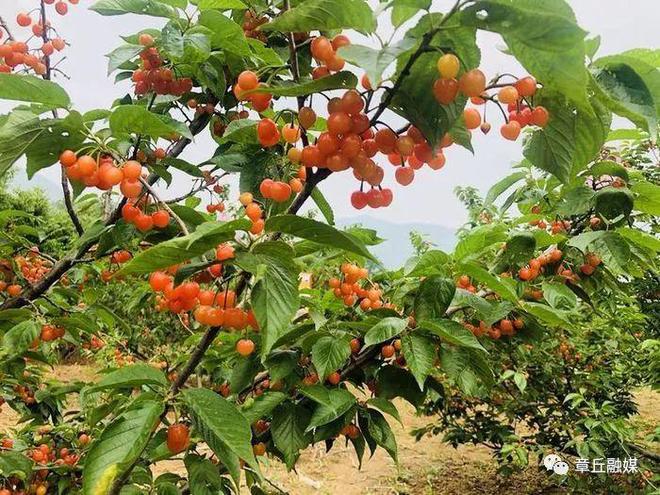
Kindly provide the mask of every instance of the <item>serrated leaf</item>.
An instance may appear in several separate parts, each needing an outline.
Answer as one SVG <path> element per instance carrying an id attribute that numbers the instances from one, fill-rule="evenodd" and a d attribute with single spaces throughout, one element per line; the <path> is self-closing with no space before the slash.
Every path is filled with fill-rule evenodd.
<path id="1" fill-rule="evenodd" d="M 163 372 L 150 365 L 140 363 L 126 366 L 125 366 L 105 375 L 99 382 L 87 389 L 87 393 L 96 392 L 102 390 L 120 388 L 132 388 L 139 387 L 143 385 L 152 385 L 161 388 L 167 387 L 168 382 Z"/>
<path id="2" fill-rule="evenodd" d="M 291 10 L 284 12 L 269 23 L 262 26 L 262 30 L 268 31 L 293 32 L 307 32 L 315 30 L 354 29 L 363 33 L 370 33 L 375 30 L 376 24 L 372 11 L 368 4 L 362 0 L 304 0 Z"/>
<path id="3" fill-rule="evenodd" d="M 139 253 L 116 273 L 121 275 L 150 273 L 157 270 L 171 266 L 198 256 L 215 247 L 221 243 L 233 239 L 237 230 L 249 230 L 249 221 L 241 219 L 228 222 L 207 222 L 197 227 L 196 231 L 186 236 L 170 239 Z"/>
<path id="4" fill-rule="evenodd" d="M 407 320 L 405 319 L 393 317 L 382 318 L 378 323 L 368 330 L 364 337 L 364 341 L 366 346 L 374 345 L 390 339 L 400 334 L 407 327 Z"/>
<path id="5" fill-rule="evenodd" d="M 71 102 L 69 96 L 63 88 L 56 83 L 37 77 L 30 75 L 0 73 L 0 99 L 19 101 L 42 104 L 50 108 L 68 108 Z"/>
<path id="6" fill-rule="evenodd" d="M 169 116 L 156 114 L 139 105 L 121 105 L 115 109 L 109 118 L 109 122 L 110 128 L 114 134 L 121 135 L 128 135 L 132 134 L 148 136 L 154 138 L 163 138 L 170 137 L 174 134 L 189 138 L 193 137 L 188 127 Z"/>
<path id="7" fill-rule="evenodd" d="M 345 337 L 329 336 L 320 338 L 312 347 L 311 354 L 313 364 L 321 381 L 324 381 L 327 376 L 341 367 L 347 361 L 350 356 L 351 352 L 349 341 Z"/>
<path id="8" fill-rule="evenodd" d="M 184 401 L 187 405 L 193 419 L 194 425 L 209 446 L 230 471 L 237 486 L 240 479 L 239 459 L 244 461 L 259 474 L 260 471 L 251 447 L 252 432 L 248 421 L 234 405 L 209 389 L 198 388 L 185 390 L 182 395 Z"/>
<path id="9" fill-rule="evenodd" d="M 341 71 L 334 74 L 314 80 L 313 79 L 305 80 L 301 82 L 291 81 L 283 81 L 273 85 L 266 86 L 250 91 L 245 92 L 246 95 L 257 93 L 268 93 L 274 96 L 292 97 L 299 96 L 306 96 L 312 94 L 330 90 L 355 88 L 357 85 L 357 77 L 352 73 L 348 71 Z"/>
<path id="10" fill-rule="evenodd" d="M 275 446 L 282 454 L 288 469 L 292 469 L 299 455 L 299 452 L 310 444 L 312 440 L 312 434 L 306 431 L 311 417 L 310 411 L 303 406 L 288 402 L 277 407 L 274 412 L 271 424 L 271 433 Z"/>
<path id="11" fill-rule="evenodd" d="M 83 495 L 107 495 L 116 479 L 123 475 L 127 469 L 131 468 L 143 452 L 154 429 L 160 420 L 160 416 L 164 410 L 163 403 L 147 400 L 139 403 L 121 414 L 104 429 L 99 438 L 95 440 L 85 457 L 85 462 L 83 472 Z"/>
<path id="12" fill-rule="evenodd" d="M 353 236 L 338 230 L 331 226 L 311 219 L 288 214 L 286 215 L 279 215 L 271 217 L 266 221 L 265 228 L 267 232 L 279 232 L 315 242 L 328 247 L 332 247 L 357 254 L 366 258 L 373 260 L 373 257 L 366 248 L 363 243 Z"/>
<path id="13" fill-rule="evenodd" d="M 447 319 L 436 319 L 432 320 L 419 320 L 418 327 L 428 331 L 439 337 L 442 341 L 456 346 L 473 348 L 475 349 L 484 350 L 475 336 L 461 324 L 455 321 Z"/>
<path id="14" fill-rule="evenodd" d="M 455 284 L 452 280 L 438 275 L 433 275 L 426 278 L 420 283 L 418 291 L 414 301 L 414 309 L 416 318 L 422 319 L 439 318 L 443 317 L 453 298 L 456 289 Z"/>
<path id="15" fill-rule="evenodd" d="M 430 339 L 416 332 L 404 335 L 401 340 L 402 344 L 402 352 L 408 367 L 418 383 L 420 389 L 424 389 L 424 383 L 434 366 L 436 358 L 436 352 L 435 343 Z"/>
<path id="16" fill-rule="evenodd" d="M 346 46 L 340 48 L 338 52 L 345 60 L 353 65 L 362 69 L 365 71 L 373 87 L 377 87 L 382 80 L 383 74 L 387 68 L 397 60 L 397 57 L 414 46 L 415 42 L 413 39 L 407 38 L 395 44 L 386 46 L 380 50 L 366 46 L 353 44 Z"/>
<path id="17" fill-rule="evenodd" d="M 121 15 L 129 13 L 151 16 L 173 18 L 178 18 L 177 10 L 171 6 L 156 0 L 100 0 L 95 3 L 89 9 L 105 16 L 110 16 Z"/>

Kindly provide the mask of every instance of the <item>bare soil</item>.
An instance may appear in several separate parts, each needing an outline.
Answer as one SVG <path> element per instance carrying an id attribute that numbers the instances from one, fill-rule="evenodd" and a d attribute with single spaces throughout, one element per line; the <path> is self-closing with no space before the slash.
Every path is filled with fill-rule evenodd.
<path id="1" fill-rule="evenodd" d="M 391 425 L 397 437 L 400 461 L 398 465 L 380 448 L 372 458 L 365 457 L 362 468 L 358 468 L 357 458 L 351 446 L 346 447 L 339 441 L 328 454 L 322 445 L 307 449 L 302 455 L 295 472 L 289 472 L 278 460 L 266 459 L 263 471 L 268 480 L 284 492 L 299 495 L 447 495 L 512 494 L 521 495 L 566 493 L 553 485 L 553 479 L 543 470 L 531 467 L 522 472 L 509 477 L 500 476 L 497 472 L 497 465 L 487 448 L 482 446 L 462 446 L 455 449 L 437 436 L 426 436 L 418 442 L 409 433 L 411 429 L 425 425 L 430 419 L 416 416 L 413 408 L 403 400 L 397 404 L 404 426 L 392 420 Z M 640 413 L 635 419 L 645 431 L 650 432 L 660 423 L 660 393 L 645 389 L 636 394 Z M 65 382 L 75 380 L 94 381 L 97 375 L 92 365 L 73 365 L 59 366 L 50 373 L 51 377 Z M 0 413 L 0 433 L 7 433 L 16 426 L 18 416 L 5 405 Z M 164 461 L 155 466 L 155 474 L 183 469 L 180 461 Z"/>

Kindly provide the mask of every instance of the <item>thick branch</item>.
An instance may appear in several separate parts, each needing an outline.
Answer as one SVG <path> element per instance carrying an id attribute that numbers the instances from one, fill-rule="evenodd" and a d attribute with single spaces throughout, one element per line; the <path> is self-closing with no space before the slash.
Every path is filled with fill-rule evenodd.
<path id="1" fill-rule="evenodd" d="M 23 307 L 33 300 L 38 298 L 43 294 L 53 285 L 93 247 L 96 242 L 96 238 L 92 236 L 80 245 L 77 249 L 70 252 L 59 261 L 53 265 L 52 269 L 39 281 L 25 290 L 20 296 L 6 300 L 0 307 L 1 310 Z M 210 117 L 208 114 L 199 114 L 189 127 L 192 135 L 199 134 L 208 124 Z M 186 147 L 191 143 L 191 139 L 187 138 L 183 138 L 176 143 L 167 154 L 172 157 L 176 157 L 181 154 Z M 127 200 L 123 199 L 106 222 L 106 225 L 112 225 L 117 222 L 121 215 L 121 208 Z M 156 174 L 152 174 L 146 179 L 150 184 L 154 184 L 159 178 Z"/>

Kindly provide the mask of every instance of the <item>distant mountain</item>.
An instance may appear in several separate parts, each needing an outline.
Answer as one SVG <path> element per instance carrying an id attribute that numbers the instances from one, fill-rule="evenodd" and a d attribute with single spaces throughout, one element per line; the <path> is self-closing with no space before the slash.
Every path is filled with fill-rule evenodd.
<path id="1" fill-rule="evenodd" d="M 370 248 L 374 255 L 388 268 L 397 268 L 403 265 L 414 253 L 410 238 L 410 232 L 414 231 L 424 235 L 427 240 L 434 244 L 436 248 L 447 252 L 452 251 L 456 243 L 455 230 L 445 226 L 427 223 L 396 223 L 364 216 L 355 216 L 357 217 L 339 218 L 336 222 L 338 226 L 343 227 L 359 224 L 377 231 L 380 238 L 385 239 L 385 242 Z"/>
<path id="2" fill-rule="evenodd" d="M 53 179 L 43 171 L 38 173 L 30 180 L 28 180 L 25 169 L 25 167 L 17 167 L 15 173 L 11 179 L 9 185 L 18 189 L 26 190 L 34 188 L 39 188 L 43 190 L 48 198 L 53 202 L 56 202 L 62 199 L 62 193 L 60 184 Z"/>

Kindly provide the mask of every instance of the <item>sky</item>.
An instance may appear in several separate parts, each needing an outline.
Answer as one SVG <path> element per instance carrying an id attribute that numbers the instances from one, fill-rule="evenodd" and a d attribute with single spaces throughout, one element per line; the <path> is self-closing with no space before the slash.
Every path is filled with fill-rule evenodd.
<path id="1" fill-rule="evenodd" d="M 363 209 L 359 215 L 399 223 L 428 223 L 454 228 L 464 224 L 467 214 L 453 192 L 457 185 L 471 185 L 484 193 L 510 170 L 511 165 L 522 158 L 520 140 L 514 143 L 503 140 L 498 131 L 500 122 L 494 120 L 492 132 L 487 137 L 476 131 L 473 138 L 474 155 L 454 145 L 446 151 L 447 163 L 441 171 L 434 171 L 427 168 L 418 171 L 414 182 L 406 187 L 398 185 L 393 179 L 393 168 L 385 164 L 386 176 L 384 184 L 394 190 L 394 202 L 388 209 Z M 107 60 L 101 55 L 108 53 L 121 43 L 119 36 L 131 34 L 148 27 L 158 27 L 164 23 L 163 19 L 132 15 L 104 17 L 89 10 L 92 0 L 81 0 L 78 5 L 69 5 L 69 15 L 60 18 L 49 6 L 50 21 L 71 45 L 66 51 L 66 59 L 59 65 L 71 79 L 56 79 L 70 94 L 76 109 L 82 112 L 96 108 L 108 108 L 114 99 L 123 95 L 131 89 L 128 81 L 114 85 L 114 77 L 107 76 Z M 602 42 L 597 56 L 610 55 L 634 48 L 657 48 L 660 44 L 660 0 L 569 0 L 580 26 L 592 35 L 601 35 Z M 504 46 L 498 35 L 480 32 L 478 42 L 482 51 L 482 69 L 489 78 L 498 73 L 509 72 L 525 75 L 514 59 L 498 50 Z M 349 171 L 332 176 L 319 187 L 333 206 L 336 217 L 348 219 L 359 214 L 350 206 L 350 194 L 358 185 Z M 30 10 L 38 4 L 37 0 L 0 0 L 0 15 L 11 24 L 15 36 L 29 31 L 14 24 L 17 12 Z M 196 139 L 181 157 L 193 163 L 199 163 L 210 157 L 215 149 L 212 140 L 205 135 Z M 189 190 L 191 177 L 177 173 L 171 187 L 161 196 L 174 197 Z M 58 184 L 60 174 L 56 166 L 41 172 L 41 183 Z M 433 11 L 448 11 L 454 0 L 433 1 Z M 386 21 L 378 31 L 386 39 L 392 35 L 392 26 Z M 355 43 L 377 46 L 375 42 L 353 33 L 352 38 Z M 395 40 L 410 26 L 410 22 L 393 34 Z M 0 112 L 7 112 L 11 106 L 0 102 Z M 384 15 L 378 21 L 383 24 Z"/>

